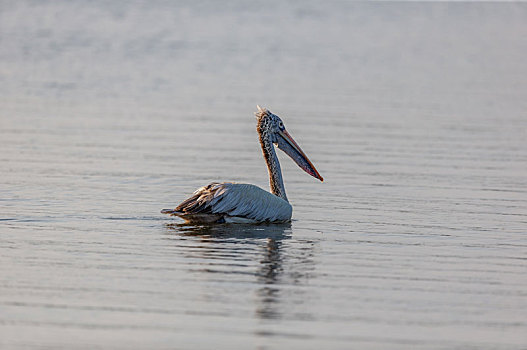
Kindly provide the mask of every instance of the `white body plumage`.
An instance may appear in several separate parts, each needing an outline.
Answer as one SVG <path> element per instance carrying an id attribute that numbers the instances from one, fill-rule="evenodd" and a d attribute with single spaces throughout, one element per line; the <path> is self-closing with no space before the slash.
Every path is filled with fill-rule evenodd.
<path id="1" fill-rule="evenodd" d="M 197 222 L 242 223 L 279 222 L 287 222 L 291 220 L 292 214 L 292 206 L 287 201 L 260 188 L 252 184 L 226 183 L 212 183 L 195 191 L 191 197 L 182 203 L 173 211 L 165 210 L 164 213 L 176 215 L 190 222 Z"/>

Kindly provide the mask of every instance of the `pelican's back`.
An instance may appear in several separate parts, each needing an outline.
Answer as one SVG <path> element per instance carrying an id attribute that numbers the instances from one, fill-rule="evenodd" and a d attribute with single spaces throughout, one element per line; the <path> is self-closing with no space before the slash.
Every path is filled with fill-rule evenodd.
<path id="1" fill-rule="evenodd" d="M 207 186 L 200 188 L 190 197 L 173 210 L 163 210 L 162 213 L 179 216 L 184 219 L 191 222 L 242 222 L 246 223 L 253 222 L 285 222 L 290 221 L 292 214 L 292 207 L 287 201 L 260 188 L 254 185 L 248 184 L 226 183 L 212 183 Z"/>

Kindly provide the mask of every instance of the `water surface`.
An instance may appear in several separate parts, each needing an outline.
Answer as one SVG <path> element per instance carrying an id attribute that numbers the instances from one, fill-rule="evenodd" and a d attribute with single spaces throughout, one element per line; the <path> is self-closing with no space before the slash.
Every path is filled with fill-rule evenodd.
<path id="1" fill-rule="evenodd" d="M 527 6 L 523 4 L 469 4 L 269 2 L 138 2 L 2 1 L 0 5 L 0 343 L 1 349 L 188 348 L 317 349 L 521 349 L 527 346 L 527 261 L 525 236 L 527 225 Z M 291 160 L 279 152 L 288 196 L 294 208 L 292 224 L 278 225 L 198 227 L 159 214 L 160 209 L 175 206 L 197 188 L 213 181 L 241 181 L 268 188 L 267 172 L 257 140 L 253 114 L 258 103 L 284 118 L 285 124 L 325 179 L 324 184 L 302 172 Z"/>

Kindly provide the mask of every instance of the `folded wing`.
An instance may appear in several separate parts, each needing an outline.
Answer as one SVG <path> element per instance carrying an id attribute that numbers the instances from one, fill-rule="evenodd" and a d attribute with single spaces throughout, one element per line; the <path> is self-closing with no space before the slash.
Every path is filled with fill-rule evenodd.
<path id="1" fill-rule="evenodd" d="M 187 220 L 192 220 L 193 217 L 202 219 L 206 217 L 213 221 L 222 220 L 228 221 L 228 218 L 234 217 L 247 219 L 259 222 L 285 222 L 290 220 L 292 215 L 292 207 L 288 202 L 256 186 L 249 184 L 221 183 L 212 183 L 207 186 L 197 189 L 191 197 L 184 201 L 173 210 L 163 210 L 162 213 L 170 214 L 179 216 Z"/>

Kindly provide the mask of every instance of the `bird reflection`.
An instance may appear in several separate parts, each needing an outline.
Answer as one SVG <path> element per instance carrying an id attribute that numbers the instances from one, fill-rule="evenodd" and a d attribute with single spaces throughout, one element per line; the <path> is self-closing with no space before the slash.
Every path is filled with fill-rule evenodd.
<path id="1" fill-rule="evenodd" d="M 280 224 L 261 224 L 257 225 L 251 224 L 233 224 L 199 225 L 195 225 L 184 223 L 172 223 L 164 225 L 169 229 L 175 230 L 179 235 L 186 236 L 193 236 L 205 238 L 230 239 L 235 238 L 239 239 L 252 238 L 269 238 L 281 240 L 291 235 L 291 222 Z"/>
<path id="2" fill-rule="evenodd" d="M 280 275 L 283 271 L 283 259 L 280 250 L 282 246 L 282 241 L 270 238 L 267 241 L 264 251 L 264 255 L 257 274 L 257 278 L 262 287 L 258 289 L 257 293 L 259 297 L 260 305 L 256 308 L 256 313 L 259 318 L 266 319 L 280 318 L 281 316 L 278 305 L 280 300 L 280 290 L 276 285 Z"/>
<path id="3" fill-rule="evenodd" d="M 201 244 L 192 246 L 200 249 L 187 252 L 189 258 L 197 258 L 196 253 L 204 262 L 205 268 L 198 271 L 206 273 L 226 273 L 231 279 L 233 273 L 241 273 L 245 276 L 248 268 L 252 268 L 252 264 L 240 266 L 240 261 L 247 259 L 258 259 L 259 263 L 256 271 L 251 273 L 257 278 L 255 282 L 259 287 L 256 292 L 256 297 L 255 317 L 263 320 L 282 318 L 284 313 L 290 312 L 291 301 L 284 300 L 284 290 L 283 285 L 300 285 L 306 283 L 310 272 L 314 267 L 313 257 L 314 253 L 313 242 L 295 240 L 293 245 L 290 241 L 292 237 L 291 223 L 277 224 L 243 225 L 239 224 L 233 225 L 228 224 L 214 225 L 191 225 L 184 223 L 172 223 L 166 225 L 167 234 L 181 236 L 197 240 Z M 294 297 L 293 304 L 308 301 L 303 295 L 289 293 L 287 297 Z M 224 270 L 226 258 L 233 269 Z M 296 317 L 306 318 L 305 314 Z"/>

